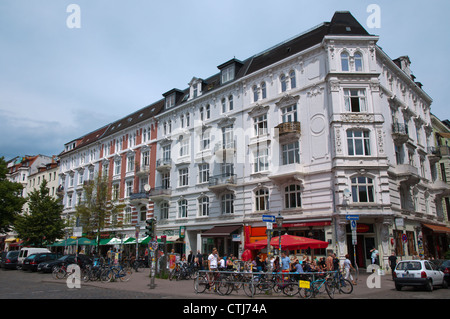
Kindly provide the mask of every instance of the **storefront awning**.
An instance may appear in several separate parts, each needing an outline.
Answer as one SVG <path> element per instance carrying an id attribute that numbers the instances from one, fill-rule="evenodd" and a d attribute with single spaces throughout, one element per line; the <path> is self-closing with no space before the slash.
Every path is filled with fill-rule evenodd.
<path id="1" fill-rule="evenodd" d="M 241 228 L 243 226 L 239 225 L 231 225 L 229 226 L 216 226 L 208 230 L 201 234 L 202 237 L 220 237 L 229 236 L 235 231 Z"/>
<path id="2" fill-rule="evenodd" d="M 430 229 L 434 232 L 439 233 L 450 233 L 450 228 L 445 226 L 433 225 L 427 224 L 423 224 L 423 226 Z"/>

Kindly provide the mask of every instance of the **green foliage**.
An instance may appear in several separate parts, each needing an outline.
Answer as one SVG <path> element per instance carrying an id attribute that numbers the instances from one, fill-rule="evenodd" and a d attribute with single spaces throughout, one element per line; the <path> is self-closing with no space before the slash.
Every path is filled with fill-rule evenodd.
<path id="1" fill-rule="evenodd" d="M 10 181 L 6 179 L 6 175 L 8 172 L 7 164 L 3 157 L 0 157 L 0 233 L 5 233 L 11 230 L 15 219 L 20 213 L 24 204 L 27 201 L 19 195 L 22 193 L 23 186 L 19 183 L 15 183 Z"/>
<path id="2" fill-rule="evenodd" d="M 65 224 L 61 216 L 63 207 L 59 199 L 56 199 L 49 195 L 49 190 L 47 187 L 47 182 L 45 179 L 41 185 L 39 190 L 35 190 L 28 195 L 28 202 L 29 214 L 20 215 L 16 218 L 15 229 L 19 237 L 23 239 L 26 245 L 30 245 L 42 247 L 45 242 L 53 243 L 56 239 L 64 237 L 64 230 Z"/>
<path id="3" fill-rule="evenodd" d="M 110 197 L 111 191 L 107 177 L 98 175 L 94 179 L 93 181 L 90 181 L 83 186 L 84 194 L 83 200 L 75 207 L 76 211 L 76 217 L 79 218 L 80 226 L 82 226 L 85 233 L 99 235 L 100 231 L 106 227 L 116 228 L 118 227 L 122 227 L 122 222 L 118 222 L 117 215 L 124 210 L 125 205 L 113 203 Z"/>

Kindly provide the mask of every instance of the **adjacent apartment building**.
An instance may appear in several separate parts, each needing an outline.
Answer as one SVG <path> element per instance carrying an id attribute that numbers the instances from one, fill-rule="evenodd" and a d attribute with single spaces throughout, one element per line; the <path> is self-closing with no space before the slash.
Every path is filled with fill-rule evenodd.
<path id="1" fill-rule="evenodd" d="M 207 253 L 216 246 L 221 254 L 241 254 L 247 243 L 266 238 L 266 223 L 262 223 L 262 215 L 280 215 L 284 218 L 281 232 L 329 241 L 330 246 L 341 258 L 348 252 L 352 257 L 355 248 L 358 265 L 364 268 L 369 262 L 371 248 L 378 248 L 382 266 L 393 250 L 400 256 L 411 257 L 416 254 L 435 255 L 432 243 L 427 243 L 422 230 L 430 225 L 443 225 L 437 214 L 441 199 L 448 189 L 432 179 L 435 156 L 430 147 L 434 146 L 430 110 L 432 100 L 412 74 L 408 56 L 392 60 L 377 44 L 378 36 L 369 34 L 349 12 L 336 12 L 331 20 L 246 59 L 233 58 L 218 66 L 218 73 L 205 79 L 193 77 L 184 90 L 175 88 L 163 94 L 165 107 L 155 118 L 158 124 L 156 176 L 155 186 L 149 193 L 158 222 L 158 235 L 169 236 L 179 252 L 200 251 Z M 346 215 L 358 215 L 356 235 L 352 234 Z M 315 254 L 325 255 L 324 249 Z"/>

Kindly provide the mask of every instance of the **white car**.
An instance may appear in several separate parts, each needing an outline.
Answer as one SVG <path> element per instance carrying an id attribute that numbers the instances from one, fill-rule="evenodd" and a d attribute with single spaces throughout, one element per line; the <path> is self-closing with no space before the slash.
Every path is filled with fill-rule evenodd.
<path id="1" fill-rule="evenodd" d="M 448 289 L 448 285 L 444 278 L 444 273 L 438 269 L 435 265 L 426 260 L 406 260 L 404 261 L 400 261 L 397 265 L 394 272 L 394 280 L 396 289 L 401 290 L 403 286 L 415 286 L 424 287 L 427 291 L 432 291 L 434 286 L 441 286 Z"/>

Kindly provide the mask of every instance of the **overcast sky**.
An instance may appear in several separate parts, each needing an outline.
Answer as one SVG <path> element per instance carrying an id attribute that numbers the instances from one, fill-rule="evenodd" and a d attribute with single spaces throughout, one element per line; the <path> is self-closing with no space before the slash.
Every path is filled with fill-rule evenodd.
<path id="1" fill-rule="evenodd" d="M 353 0 L 349 1 L 259 0 L 178 0 L 164 1 L 142 0 L 121 1 L 107 0 L 0 0 L 0 155 L 8 159 L 18 156 L 39 154 L 50 155 L 59 154 L 66 143 L 150 104 L 162 98 L 162 94 L 173 88 L 185 89 L 192 77 L 206 78 L 218 72 L 217 66 L 234 57 L 243 60 L 285 40 L 331 19 L 335 11 L 348 10 L 372 34 L 381 36 L 378 44 L 393 59 L 407 54 L 412 62 L 412 71 L 433 100 L 432 113 L 442 120 L 450 118 L 449 104 L 445 98 L 450 89 L 447 76 L 450 72 L 450 43 L 449 39 L 450 21 L 450 0 L 375 1 Z M 370 28 L 367 21 L 371 13 L 367 12 L 368 4 L 378 4 L 381 11 L 381 28 Z M 67 22 L 73 11 L 66 12 L 70 4 L 77 4 L 80 9 L 81 28 L 69 28 Z"/>

